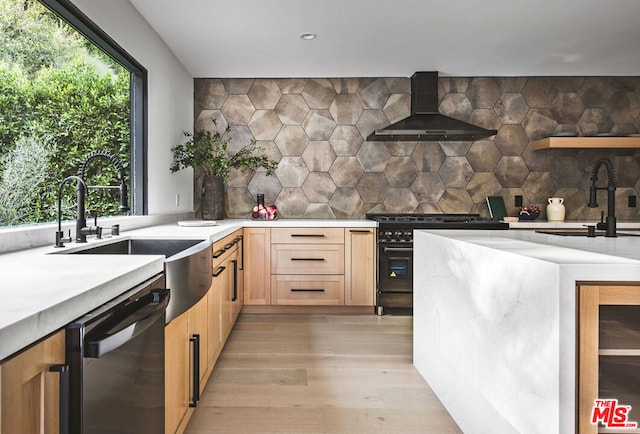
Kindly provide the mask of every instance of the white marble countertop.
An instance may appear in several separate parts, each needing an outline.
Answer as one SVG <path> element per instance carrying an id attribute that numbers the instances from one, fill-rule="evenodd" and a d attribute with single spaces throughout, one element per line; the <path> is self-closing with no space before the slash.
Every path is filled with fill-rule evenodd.
<path id="1" fill-rule="evenodd" d="M 522 231 L 466 230 L 431 230 L 425 231 L 460 241 L 478 245 L 560 264 L 596 264 L 605 265 L 613 263 L 620 263 L 625 258 L 640 262 L 640 236 L 624 236 L 625 231 L 618 229 L 619 238 L 609 238 L 602 236 L 592 238 L 579 236 L 561 236 L 530 231 Z M 540 230 L 553 229 L 567 229 L 565 228 L 540 228 Z M 629 231 L 630 235 L 635 232 Z"/>
<path id="2" fill-rule="evenodd" d="M 163 271 L 164 256 L 155 255 L 72 255 L 64 254 L 94 245 L 107 244 L 115 239 L 140 238 L 207 239 L 213 242 L 244 227 L 375 227 L 377 223 L 366 220 L 336 219 L 283 219 L 271 221 L 229 219 L 220 221 L 214 226 L 185 227 L 172 223 L 125 231 L 118 237 L 96 240 L 90 237 L 87 244 L 68 243 L 66 248 L 57 249 L 52 246 L 40 247 L 0 254 L 0 361 L 10 355 L 65 325 L 149 278 Z M 18 231 L 15 236 L 23 236 Z"/>
<path id="3" fill-rule="evenodd" d="M 597 238 L 556 236 L 527 231 L 450 231 L 426 230 L 415 232 L 414 244 L 414 363 L 463 431 L 484 434 L 508 434 L 525 432 L 533 434 L 561 434 L 575 431 L 576 349 L 576 281 L 640 281 L 640 237 Z"/>

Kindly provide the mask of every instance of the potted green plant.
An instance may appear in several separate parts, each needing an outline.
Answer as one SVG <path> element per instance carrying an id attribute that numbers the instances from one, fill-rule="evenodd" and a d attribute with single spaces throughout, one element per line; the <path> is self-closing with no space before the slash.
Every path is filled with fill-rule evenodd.
<path id="1" fill-rule="evenodd" d="M 231 169 L 237 169 L 243 171 L 254 171 L 260 169 L 266 170 L 266 175 L 272 175 L 278 166 L 278 162 L 269 159 L 264 153 L 264 148 L 256 145 L 255 140 L 232 155 L 227 151 L 231 138 L 229 137 L 230 129 L 228 125 L 222 133 L 218 132 L 217 123 L 213 118 L 214 132 L 204 129 L 198 130 L 194 133 L 182 132 L 187 139 L 184 143 L 172 147 L 173 163 L 170 168 L 172 173 L 190 167 L 201 171 L 203 177 L 201 195 L 201 204 L 202 218 L 206 220 L 219 220 L 224 218 L 224 193 Z"/>

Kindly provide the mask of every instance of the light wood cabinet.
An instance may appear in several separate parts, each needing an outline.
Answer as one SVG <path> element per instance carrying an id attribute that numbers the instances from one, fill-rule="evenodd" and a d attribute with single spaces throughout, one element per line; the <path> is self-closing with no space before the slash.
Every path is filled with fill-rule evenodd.
<path id="1" fill-rule="evenodd" d="M 271 274 L 271 260 L 270 256 L 271 248 L 271 228 L 244 228 L 244 268 L 246 271 L 244 274 L 244 302 L 248 305 L 271 305 L 271 292 L 270 288 Z"/>
<path id="2" fill-rule="evenodd" d="M 212 282 L 208 294 L 186 312 L 165 326 L 165 362 L 166 366 L 165 381 L 165 432 L 170 434 L 184 432 L 194 409 L 234 323 L 240 308 L 235 305 L 240 300 L 233 300 L 233 271 L 242 237 L 242 231 L 238 231 L 214 243 L 212 250 Z"/>
<path id="3" fill-rule="evenodd" d="M 198 362 L 199 384 L 199 391 L 202 392 L 208 378 L 211 370 L 209 354 L 209 316 L 208 312 L 209 304 L 208 294 L 200 300 L 191 310 L 189 325 L 189 330 L 191 342 L 196 344 L 199 358 Z M 193 352 L 193 344 L 192 349 Z"/>
<path id="4" fill-rule="evenodd" d="M 640 371 L 640 281 L 631 283 L 590 283 L 578 284 L 578 327 L 579 331 L 578 348 L 578 433 L 583 434 L 594 434 L 600 432 L 617 432 L 591 423 L 595 399 L 617 399 L 620 405 L 631 405 L 630 420 L 640 423 L 640 391 L 637 387 L 638 375 Z M 636 432 L 639 430 L 625 430 L 625 432 Z"/>
<path id="5" fill-rule="evenodd" d="M 376 244 L 375 229 L 371 228 L 345 228 L 345 304 L 355 306 L 371 306 L 375 305 L 376 270 Z"/>
<path id="6" fill-rule="evenodd" d="M 242 245 L 244 238 L 241 231 L 237 231 L 232 234 L 215 243 L 214 248 L 213 277 L 213 281 L 212 285 L 217 286 L 220 290 L 220 325 L 221 341 L 224 343 L 228 337 L 242 307 L 244 296 L 241 292 L 243 287 L 240 281 L 241 277 L 241 268 L 243 268 L 243 262 L 239 254 L 242 249 Z"/>
<path id="7" fill-rule="evenodd" d="M 312 244 L 316 245 L 323 244 L 344 244 L 344 233 L 343 228 L 271 228 L 271 242 L 274 244 Z"/>
<path id="8" fill-rule="evenodd" d="M 166 434 L 182 433 L 187 426 L 190 400 L 190 352 L 189 329 L 189 310 L 170 322 L 165 328 L 165 430 Z"/>
<path id="9" fill-rule="evenodd" d="M 219 288 L 220 292 L 220 297 L 219 301 L 220 307 L 220 324 L 221 342 L 225 342 L 230 332 L 232 324 L 231 323 L 232 298 L 231 291 L 231 272 L 228 255 L 216 265 L 214 265 L 213 278 L 213 284 Z"/>
<path id="10" fill-rule="evenodd" d="M 319 245 L 311 244 L 272 244 L 271 258 L 272 262 L 272 274 L 276 275 L 283 274 L 344 274 L 344 243 L 339 244 L 323 244 Z"/>
<path id="11" fill-rule="evenodd" d="M 64 331 L 60 331 L 4 361 L 0 366 L 0 430 L 1 434 L 26 433 L 56 434 L 60 432 L 61 411 L 60 392 L 61 371 L 65 370 L 65 336 Z"/>
<path id="12" fill-rule="evenodd" d="M 211 370 L 212 370 L 222 350 L 223 345 L 221 327 L 221 295 L 222 289 L 212 281 L 212 285 L 208 294 L 208 335 L 209 339 L 208 344 L 208 351 L 209 359 L 208 364 Z"/>
<path id="13" fill-rule="evenodd" d="M 186 312 L 173 320 L 165 327 L 165 433 L 182 433 L 185 429 L 194 408 L 205 385 L 211 370 L 209 354 L 209 333 L 208 316 L 209 300 L 207 295 Z"/>
<path id="14" fill-rule="evenodd" d="M 291 275 L 272 275 L 272 296 L 273 304 L 282 305 L 344 305 L 344 275 L 317 275 L 305 274 Z"/>
<path id="15" fill-rule="evenodd" d="M 344 230 L 340 228 L 271 228 L 271 305 L 344 305 Z"/>
<path id="16" fill-rule="evenodd" d="M 278 228 L 245 228 L 245 265 L 244 289 L 246 305 L 296 306 L 346 306 L 373 307 L 375 303 L 375 229 L 371 228 Z"/>

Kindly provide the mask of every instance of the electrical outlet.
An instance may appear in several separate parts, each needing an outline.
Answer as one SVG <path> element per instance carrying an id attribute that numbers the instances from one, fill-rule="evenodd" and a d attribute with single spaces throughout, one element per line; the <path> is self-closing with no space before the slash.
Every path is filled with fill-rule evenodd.
<path id="1" fill-rule="evenodd" d="M 177 194 L 176 193 L 175 202 L 176 207 L 179 207 L 180 203 L 180 196 L 181 195 Z"/>
<path id="2" fill-rule="evenodd" d="M 628 198 L 628 207 L 633 208 L 635 208 L 637 205 L 636 200 L 636 196 L 634 195 L 629 195 Z"/>
<path id="3" fill-rule="evenodd" d="M 514 199 L 515 205 L 515 207 L 522 207 L 523 205 L 523 196 L 521 195 L 515 195 L 515 201 Z"/>

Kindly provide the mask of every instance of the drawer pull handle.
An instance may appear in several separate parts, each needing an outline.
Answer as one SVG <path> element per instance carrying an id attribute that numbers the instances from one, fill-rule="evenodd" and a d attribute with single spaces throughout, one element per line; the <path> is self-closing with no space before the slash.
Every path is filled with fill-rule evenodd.
<path id="1" fill-rule="evenodd" d="M 212 258 L 217 258 L 221 256 L 225 253 L 226 249 L 227 248 L 219 250 L 212 255 L 214 257 Z"/>
<path id="2" fill-rule="evenodd" d="M 197 403 L 200 399 L 200 334 L 194 334 L 189 338 L 189 342 L 193 344 L 193 366 L 192 377 L 193 397 L 190 403 L 189 402 L 189 407 L 197 407 Z"/>
<path id="3" fill-rule="evenodd" d="M 291 258 L 291 261 L 325 261 L 325 259 L 323 258 Z"/>
<path id="4" fill-rule="evenodd" d="M 292 288 L 291 291 L 294 292 L 325 292 L 325 290 L 321 288 L 313 289 L 306 289 Z"/>
<path id="5" fill-rule="evenodd" d="M 291 234 L 291 237 L 317 237 L 322 238 L 326 236 L 323 234 Z"/>
<path id="6" fill-rule="evenodd" d="M 226 249 L 224 250 L 227 250 L 233 247 L 236 244 L 233 242 L 226 244 L 224 248 Z"/>
<path id="7" fill-rule="evenodd" d="M 223 266 L 219 267 L 212 273 L 213 278 L 214 277 L 217 277 L 227 268 Z"/>
<path id="8" fill-rule="evenodd" d="M 372 231 L 368 230 L 352 230 L 354 229 L 350 230 L 350 233 L 369 233 Z"/>

